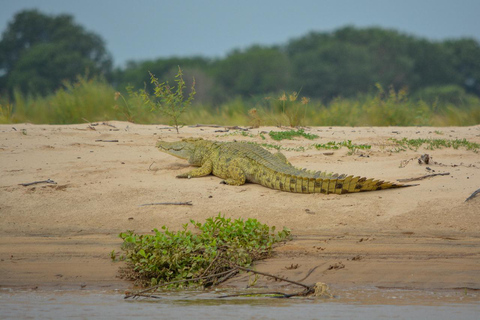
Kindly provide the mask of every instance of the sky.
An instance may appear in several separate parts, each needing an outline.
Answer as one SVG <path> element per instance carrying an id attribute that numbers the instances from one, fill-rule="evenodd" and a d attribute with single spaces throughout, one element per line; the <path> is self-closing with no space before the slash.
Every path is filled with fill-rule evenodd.
<path id="1" fill-rule="evenodd" d="M 198 55 L 213 58 L 222 58 L 235 49 L 243 49 L 255 44 L 264 45 L 282 45 L 295 38 L 301 37 L 312 31 L 329 32 L 347 25 L 358 27 L 378 26 L 433 40 L 468 37 L 480 40 L 480 0 L 260 0 L 77 0 L 0 0 L 0 32 L 5 31 L 14 14 L 22 10 L 35 8 L 46 14 L 55 15 L 64 13 L 73 15 L 76 23 L 102 37 L 108 50 L 112 55 L 116 66 L 124 66 L 127 60 L 142 60 L 173 57 L 185 57 Z"/>

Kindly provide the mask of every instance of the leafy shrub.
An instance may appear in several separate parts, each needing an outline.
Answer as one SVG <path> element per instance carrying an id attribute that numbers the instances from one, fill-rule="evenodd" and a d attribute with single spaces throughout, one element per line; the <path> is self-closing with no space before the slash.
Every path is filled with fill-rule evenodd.
<path id="1" fill-rule="evenodd" d="M 188 98 L 184 98 L 184 91 L 186 87 L 181 68 L 179 66 L 175 82 L 177 83 L 177 87 L 171 87 L 168 82 L 162 83 L 150 72 L 151 82 L 154 86 L 154 95 L 157 100 L 151 100 L 148 94 L 144 90 L 143 95 L 146 103 L 152 106 L 152 111 L 157 110 L 169 118 L 171 123 L 175 128 L 178 134 L 181 125 L 179 121 L 180 116 L 183 114 L 190 105 L 196 93 L 195 88 L 195 78 L 193 81 Z"/>
<path id="2" fill-rule="evenodd" d="M 231 269 L 233 265 L 248 267 L 255 260 L 266 258 L 270 254 L 273 244 L 288 238 L 291 232 L 286 228 L 275 234 L 275 228 L 260 223 L 255 219 L 238 219 L 233 221 L 220 215 L 216 217 L 207 219 L 204 224 L 190 220 L 191 225 L 198 229 L 198 234 L 188 230 L 188 224 L 183 225 L 183 230 L 174 233 L 164 226 L 160 230 L 154 229 L 155 235 L 138 235 L 130 231 L 119 234 L 123 241 L 122 249 L 125 253 L 127 265 L 124 275 L 127 279 L 134 280 L 139 284 L 146 285 L 193 279 L 190 282 L 172 284 L 172 287 L 195 286 L 201 285 L 206 286 L 215 284 L 220 278 L 215 276 L 198 280 L 194 279 L 214 275 Z"/>

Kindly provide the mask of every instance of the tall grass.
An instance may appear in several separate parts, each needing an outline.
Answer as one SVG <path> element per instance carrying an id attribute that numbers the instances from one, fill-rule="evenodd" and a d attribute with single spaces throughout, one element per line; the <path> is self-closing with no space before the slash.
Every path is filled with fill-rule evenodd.
<path id="1" fill-rule="evenodd" d="M 468 101 L 459 106 L 451 102 L 439 106 L 431 102 L 410 98 L 405 91 L 385 90 L 378 85 L 376 94 L 362 94 L 355 98 L 338 98 L 327 104 L 315 100 L 302 102 L 288 99 L 290 106 L 281 99 L 250 99 L 235 98 L 219 106 L 203 105 L 194 104 L 179 120 L 183 124 L 260 125 L 278 125 L 295 126 L 299 125 L 316 126 L 461 126 L 480 124 L 480 98 L 473 96 L 469 97 Z M 15 92 L 11 100 L 0 96 L 0 123 L 11 123 L 26 122 L 42 124 L 61 124 L 80 123 L 90 121 L 120 120 L 141 123 L 168 123 L 169 119 L 147 106 L 139 96 L 131 93 L 119 96 L 115 89 L 104 80 L 95 78 L 78 77 L 75 82 L 65 82 L 63 87 L 47 97 L 34 97 Z"/>

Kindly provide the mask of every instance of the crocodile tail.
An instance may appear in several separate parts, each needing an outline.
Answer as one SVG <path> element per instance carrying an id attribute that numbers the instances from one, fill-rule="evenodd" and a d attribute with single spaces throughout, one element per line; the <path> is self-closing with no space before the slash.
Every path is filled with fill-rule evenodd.
<path id="1" fill-rule="evenodd" d="M 304 176 L 300 176 L 289 174 L 280 174 L 266 186 L 283 191 L 299 193 L 323 193 L 327 194 L 331 193 L 340 194 L 388 189 L 393 188 L 407 187 L 412 185 L 398 184 L 381 180 L 364 178 L 364 177 L 333 174 L 322 178 L 315 178 Z"/>

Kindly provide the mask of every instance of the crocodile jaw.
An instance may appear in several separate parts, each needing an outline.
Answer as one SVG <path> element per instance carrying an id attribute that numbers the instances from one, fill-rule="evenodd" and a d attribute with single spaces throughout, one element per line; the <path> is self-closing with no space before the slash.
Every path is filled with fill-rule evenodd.
<path id="1" fill-rule="evenodd" d="M 193 152 L 192 148 L 191 147 L 191 143 L 189 143 L 182 141 L 170 142 L 160 141 L 156 144 L 160 151 L 161 151 L 182 159 L 189 159 Z"/>

